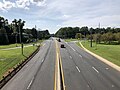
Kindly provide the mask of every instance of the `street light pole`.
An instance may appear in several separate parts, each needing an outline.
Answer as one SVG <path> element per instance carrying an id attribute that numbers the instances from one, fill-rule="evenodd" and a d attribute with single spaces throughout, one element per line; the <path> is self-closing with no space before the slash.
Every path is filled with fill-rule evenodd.
<path id="1" fill-rule="evenodd" d="M 21 45 L 21 50 L 23 56 L 23 48 L 22 37 L 22 33 L 20 27 L 21 25 L 19 21 L 18 25 L 19 23 L 19 37 Z"/>
<path id="2" fill-rule="evenodd" d="M 90 34 L 90 47 L 92 47 L 92 29 L 90 30 L 89 28 Z"/>

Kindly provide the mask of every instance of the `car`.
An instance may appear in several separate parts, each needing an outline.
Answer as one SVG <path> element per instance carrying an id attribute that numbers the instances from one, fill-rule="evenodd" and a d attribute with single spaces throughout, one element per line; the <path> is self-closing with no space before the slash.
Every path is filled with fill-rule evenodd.
<path id="1" fill-rule="evenodd" d="M 61 42 L 60 38 L 59 37 L 58 41 Z"/>
<path id="2" fill-rule="evenodd" d="M 61 48 L 65 48 L 64 44 L 61 44 Z"/>

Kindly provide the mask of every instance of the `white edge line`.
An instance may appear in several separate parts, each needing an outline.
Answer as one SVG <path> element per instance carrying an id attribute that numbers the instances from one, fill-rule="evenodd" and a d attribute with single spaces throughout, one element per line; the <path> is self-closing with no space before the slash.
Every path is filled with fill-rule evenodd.
<path id="1" fill-rule="evenodd" d="M 72 58 L 72 56 L 69 57 Z"/>
<path id="2" fill-rule="evenodd" d="M 81 57 L 82 57 L 82 55 L 78 55 Z"/>
<path id="3" fill-rule="evenodd" d="M 79 73 L 80 71 L 80 70 L 76 65 L 76 67 L 78 71 Z"/>
<path id="4" fill-rule="evenodd" d="M 99 72 L 95 67 L 92 67 L 98 74 Z"/>
<path id="5" fill-rule="evenodd" d="M 29 90 L 30 86 L 31 86 L 34 79 L 34 77 L 33 77 L 29 84 L 27 88 L 27 90 Z"/>

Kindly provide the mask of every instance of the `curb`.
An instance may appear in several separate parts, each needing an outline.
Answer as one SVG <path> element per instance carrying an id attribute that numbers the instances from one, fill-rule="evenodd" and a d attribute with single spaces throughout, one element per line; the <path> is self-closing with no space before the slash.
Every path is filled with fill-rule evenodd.
<path id="1" fill-rule="evenodd" d="M 90 51 L 84 47 L 81 43 L 80 41 L 79 43 L 83 49 L 87 52 L 101 61 L 113 68 L 120 72 L 120 67 L 113 63 L 102 57 Z"/>

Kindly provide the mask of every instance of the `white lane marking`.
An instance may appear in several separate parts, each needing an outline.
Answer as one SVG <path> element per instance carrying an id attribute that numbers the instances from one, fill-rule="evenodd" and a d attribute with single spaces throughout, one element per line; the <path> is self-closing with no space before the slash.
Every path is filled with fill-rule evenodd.
<path id="1" fill-rule="evenodd" d="M 65 43 L 73 49 L 73 51 L 75 51 L 75 49 L 67 43 Z"/>
<path id="2" fill-rule="evenodd" d="M 43 59 L 42 62 L 44 61 Z"/>
<path id="3" fill-rule="evenodd" d="M 114 85 L 111 86 L 114 87 Z"/>
<path id="4" fill-rule="evenodd" d="M 92 67 L 98 74 L 99 72 L 95 67 Z"/>
<path id="5" fill-rule="evenodd" d="M 80 71 L 80 70 L 76 65 L 76 69 L 78 70 L 79 73 Z"/>
<path id="6" fill-rule="evenodd" d="M 82 55 L 78 55 L 81 57 L 82 57 Z"/>
<path id="7" fill-rule="evenodd" d="M 87 87 L 90 87 L 88 84 Z"/>
<path id="8" fill-rule="evenodd" d="M 73 50 L 74 52 L 75 50 L 75 49 L 69 45 Z"/>
<path id="9" fill-rule="evenodd" d="M 72 59 L 72 56 L 69 57 Z"/>
<path id="10" fill-rule="evenodd" d="M 31 86 L 34 79 L 34 77 L 33 77 L 29 84 L 27 88 L 27 90 L 29 90 L 30 86 Z"/>
<path id="11" fill-rule="evenodd" d="M 109 68 L 106 68 L 107 71 Z"/>

